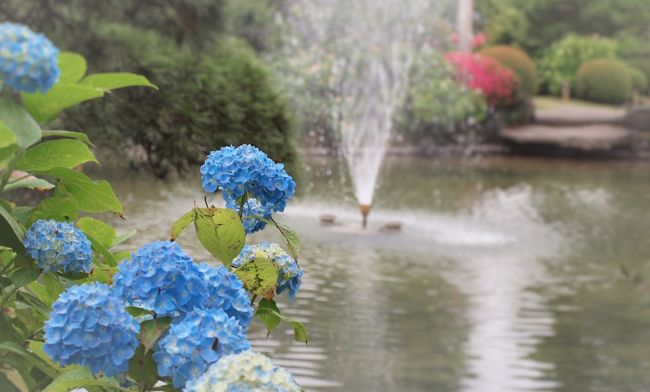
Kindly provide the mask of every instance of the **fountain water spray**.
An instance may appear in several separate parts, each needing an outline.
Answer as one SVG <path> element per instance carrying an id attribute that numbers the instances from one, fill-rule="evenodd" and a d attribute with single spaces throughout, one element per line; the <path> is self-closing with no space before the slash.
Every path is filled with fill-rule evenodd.
<path id="1" fill-rule="evenodd" d="M 429 26 L 441 11 L 440 5 L 448 1 L 406 0 L 294 0 L 288 17 L 294 30 L 287 43 L 299 57 L 312 59 L 310 66 L 300 65 L 322 79 L 331 95 L 332 116 L 341 138 L 341 152 L 347 164 L 362 215 L 364 228 L 371 207 L 381 165 L 385 155 L 396 110 L 402 103 L 407 85 L 409 72 L 414 55 L 423 42 Z"/>

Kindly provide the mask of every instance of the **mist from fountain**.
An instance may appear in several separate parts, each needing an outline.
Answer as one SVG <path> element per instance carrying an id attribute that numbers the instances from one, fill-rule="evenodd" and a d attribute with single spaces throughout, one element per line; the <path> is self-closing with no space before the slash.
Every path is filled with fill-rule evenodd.
<path id="1" fill-rule="evenodd" d="M 288 18 L 293 30 L 287 44 L 303 57 L 309 57 L 316 75 L 324 80 L 332 96 L 330 101 L 333 122 L 340 134 L 340 151 L 347 164 L 357 200 L 365 220 L 372 204 L 380 170 L 387 149 L 395 114 L 404 99 L 410 69 L 414 56 L 422 45 L 434 22 L 438 20 L 448 1 L 404 0 L 294 0 Z"/>

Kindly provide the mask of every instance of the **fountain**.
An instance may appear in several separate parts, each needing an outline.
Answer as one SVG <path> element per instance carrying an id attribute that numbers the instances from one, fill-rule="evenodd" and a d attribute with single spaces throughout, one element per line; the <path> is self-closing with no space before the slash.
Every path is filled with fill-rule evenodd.
<path id="1" fill-rule="evenodd" d="M 393 117 L 404 97 L 411 65 L 414 55 L 423 42 L 427 28 L 440 12 L 443 1 L 411 0 L 354 0 L 295 0 L 287 16 L 294 32 L 287 41 L 289 46 L 298 57 L 311 59 L 310 70 L 323 80 L 331 94 L 332 119 L 340 134 L 340 149 L 348 168 L 365 227 L 372 204 L 379 173 L 390 137 Z"/>

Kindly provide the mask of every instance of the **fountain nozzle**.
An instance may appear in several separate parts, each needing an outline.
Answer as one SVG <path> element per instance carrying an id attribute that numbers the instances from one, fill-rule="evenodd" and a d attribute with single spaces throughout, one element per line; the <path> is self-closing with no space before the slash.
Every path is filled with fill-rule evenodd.
<path id="1" fill-rule="evenodd" d="M 371 208 L 371 205 L 369 204 L 360 204 L 359 207 L 363 218 L 362 227 L 365 229 L 367 226 L 367 218 Z"/>

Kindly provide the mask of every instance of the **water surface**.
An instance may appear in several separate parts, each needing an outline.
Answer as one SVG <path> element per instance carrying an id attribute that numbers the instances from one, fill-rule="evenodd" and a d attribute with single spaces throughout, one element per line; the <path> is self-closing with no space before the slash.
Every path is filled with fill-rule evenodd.
<path id="1" fill-rule="evenodd" d="M 300 262 L 306 271 L 301 292 L 294 304 L 281 297 L 280 306 L 285 313 L 306 323 L 310 332 L 310 346 L 292 342 L 292 332 L 286 328 L 277 329 L 268 339 L 261 325 L 255 322 L 252 334 L 255 348 L 270 354 L 277 363 L 290 368 L 307 391 L 567 391 L 645 391 L 650 389 L 650 314 L 648 288 L 642 278 L 650 250 L 650 166 L 645 164 L 502 158 L 460 160 L 390 159 L 385 163 L 368 230 L 361 231 L 359 216 L 340 162 L 327 158 L 307 159 L 308 167 L 301 193 L 280 218 L 303 235 L 304 252 Z M 140 230 L 133 247 L 155 239 L 165 239 L 172 222 L 203 199 L 198 178 L 161 182 L 143 177 L 131 176 L 112 180 L 124 204 L 128 221 L 116 223 L 121 227 Z M 188 232 L 178 240 L 198 259 L 209 258 Z M 399 233 L 381 232 L 383 223 L 401 221 L 404 229 Z M 318 216 L 324 213 L 336 214 L 338 225 L 320 226 Z M 270 231 L 254 236 L 251 241 L 276 238 Z M 640 277 L 625 278 L 622 269 Z"/>

